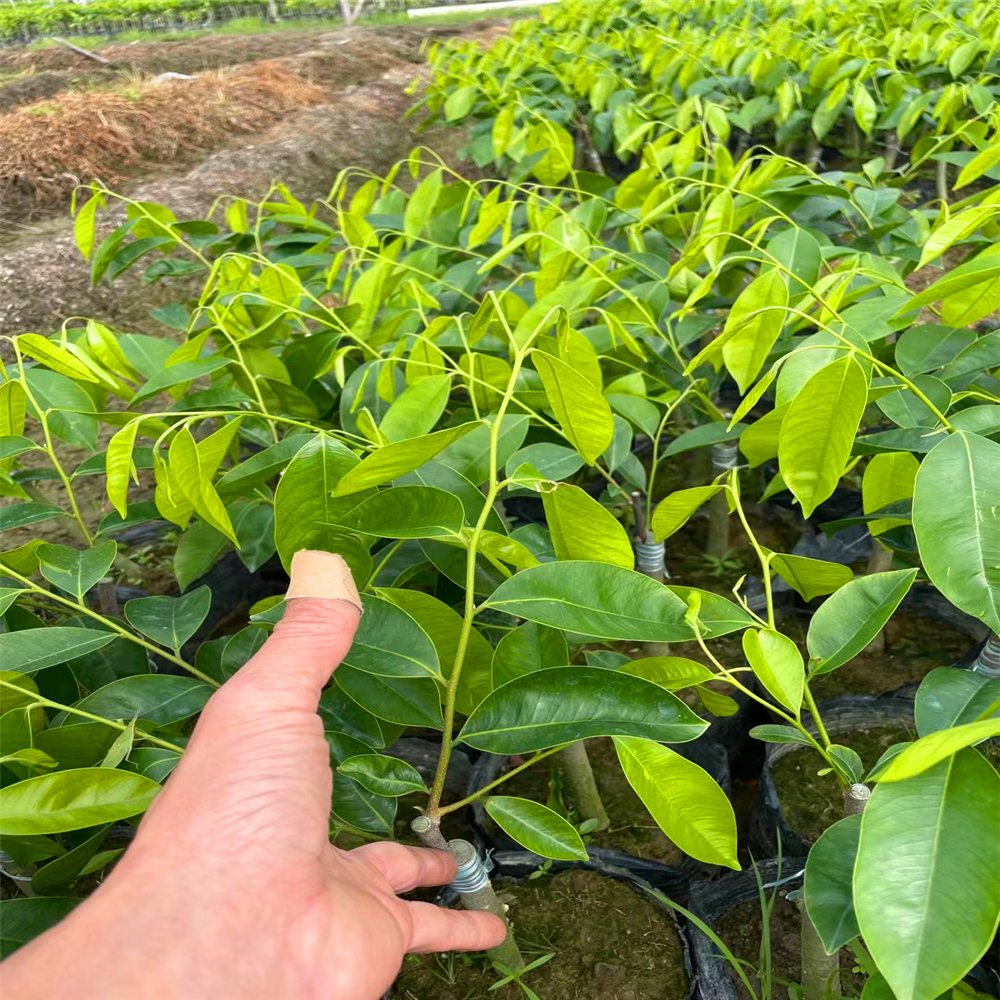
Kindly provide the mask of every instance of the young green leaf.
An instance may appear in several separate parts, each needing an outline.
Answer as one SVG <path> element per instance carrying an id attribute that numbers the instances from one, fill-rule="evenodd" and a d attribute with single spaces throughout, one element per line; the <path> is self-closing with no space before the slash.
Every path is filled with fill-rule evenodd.
<path id="1" fill-rule="evenodd" d="M 883 782 L 894 782 L 915 776 L 964 749 L 988 739 L 1000 736 L 1000 718 L 989 718 L 940 730 L 923 737 L 913 743 L 895 757 L 878 779 Z"/>
<path id="2" fill-rule="evenodd" d="M 700 507 L 724 488 L 721 484 L 675 491 L 662 500 L 655 509 L 651 521 L 651 527 L 657 541 L 662 541 L 681 529 Z"/>
<path id="3" fill-rule="evenodd" d="M 749 629 L 744 632 L 742 641 L 744 653 L 755 675 L 767 691 L 782 705 L 797 715 L 800 711 L 803 695 L 805 676 L 805 667 L 800 653 L 792 640 L 772 629 Z"/>
<path id="4" fill-rule="evenodd" d="M 492 819 L 514 840 L 533 853 L 548 858 L 567 861 L 588 859 L 588 854 L 579 833 L 565 818 L 546 806 L 526 799 L 510 796 L 490 796 L 484 799 L 485 809 Z"/>
<path id="5" fill-rule="evenodd" d="M 820 674 L 829 672 L 847 662 L 863 650 L 887 622 L 910 588 L 918 570 L 910 569 L 869 575 L 855 579 L 841 588 L 824 602 L 810 622 L 807 637 L 811 673 Z"/>
<path id="6" fill-rule="evenodd" d="M 958 432 L 947 437 L 934 447 L 921 464 L 914 483 L 913 523 L 922 563 L 932 582 L 956 606 L 984 622 L 995 632 L 1000 632 L 1000 477 L 995 473 L 1000 466 L 1000 444 L 967 432 Z"/>
<path id="7" fill-rule="evenodd" d="M 464 519 L 464 509 L 459 498 L 443 490 L 426 486 L 395 486 L 370 496 L 355 507 L 341 515 L 335 527 L 360 533 L 400 539 L 411 538 L 449 537 L 460 533 Z"/>
<path id="8" fill-rule="evenodd" d="M 666 747 L 649 739 L 616 736 L 614 741 L 620 763 L 629 782 L 662 830 L 681 850 L 700 861 L 723 865 L 738 870 L 736 818 L 729 800 L 716 781 L 702 768 Z"/>
<path id="9" fill-rule="evenodd" d="M 626 531 L 614 515 L 580 488 L 566 483 L 548 484 L 542 495 L 543 505 L 557 558 L 563 560 L 589 560 L 617 565 L 629 570 L 634 569 L 634 554 Z"/>
<path id="10" fill-rule="evenodd" d="M 853 580 L 853 574 L 849 567 L 836 563 L 789 554 L 773 554 L 769 563 L 771 568 L 808 602 L 816 597 L 832 593 Z"/>
<path id="11" fill-rule="evenodd" d="M 780 470 L 786 485 L 800 502 L 803 516 L 808 518 L 819 504 L 830 497 L 844 471 L 867 400 L 867 378 L 862 368 L 850 355 L 825 366 L 813 375 L 794 398 L 782 423 L 778 439 L 778 454 Z"/>
<path id="12" fill-rule="evenodd" d="M 613 440 L 614 426 L 611 408 L 601 393 L 599 388 L 564 362 L 537 351 L 533 356 L 534 364 L 543 383 L 548 401 L 564 433 L 588 465 L 593 465 Z"/>
<path id="13" fill-rule="evenodd" d="M 105 540 L 88 549 L 78 550 L 68 546 L 46 543 L 38 547 L 39 568 L 42 575 L 55 586 L 73 595 L 82 603 L 85 594 L 107 574 L 117 554 L 117 543 L 112 540 Z"/>
<path id="14" fill-rule="evenodd" d="M 938 667 L 929 672 L 921 683 L 915 698 L 914 717 L 918 735 L 923 736 L 951 727 L 977 721 L 989 710 L 991 716 L 1000 712 L 1000 680 L 969 670 L 950 667 Z"/>

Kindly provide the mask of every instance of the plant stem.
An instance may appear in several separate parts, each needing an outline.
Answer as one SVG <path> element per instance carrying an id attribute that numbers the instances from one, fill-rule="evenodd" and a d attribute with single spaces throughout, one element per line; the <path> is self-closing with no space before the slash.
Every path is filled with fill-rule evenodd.
<path id="1" fill-rule="evenodd" d="M 769 559 L 764 553 L 748 523 L 737 491 L 727 486 L 735 501 L 735 509 L 750 543 L 760 563 L 762 570 L 762 578 L 765 592 L 768 620 L 768 627 L 773 630 L 775 626 L 775 620 L 773 599 L 769 563 Z"/>
<path id="2" fill-rule="evenodd" d="M 801 900 L 796 903 L 800 913 L 801 924 L 800 939 L 803 1000 L 838 1000 L 841 996 L 839 950 L 832 955 L 827 955 L 824 947 L 809 917 L 803 902 Z"/>
<path id="3" fill-rule="evenodd" d="M 872 551 L 867 566 L 866 573 L 869 575 L 886 572 L 890 569 L 893 559 L 893 552 L 885 547 L 877 538 L 872 537 Z M 885 652 L 886 646 L 884 629 L 881 629 L 865 648 L 864 652 L 881 654 Z"/>
<path id="4" fill-rule="evenodd" d="M 0 569 L 5 574 L 17 580 L 35 592 L 102 623 L 107 629 L 116 633 L 121 637 L 137 644 L 186 670 L 188 673 L 214 688 L 221 687 L 220 683 L 177 656 L 135 635 L 108 618 L 92 610 L 84 604 L 57 595 L 36 584 L 26 577 L 0 562 Z"/>
<path id="5" fill-rule="evenodd" d="M 465 605 L 462 625 L 445 697 L 442 747 L 430 796 L 423 814 L 435 822 L 439 822 L 441 796 L 443 792 L 452 748 L 457 691 L 476 611 L 475 594 L 475 575 L 478 546 L 499 490 L 497 479 L 497 460 L 500 434 L 504 416 L 513 396 L 517 378 L 525 356 L 524 350 L 516 350 L 514 362 L 505 392 L 491 428 L 489 448 L 489 486 L 480 515 L 469 539 L 467 552 Z"/>
<path id="6" fill-rule="evenodd" d="M 0 686 L 28 695 L 37 703 L 99 723 L 123 732 L 129 727 L 122 723 L 104 718 L 87 712 L 46 698 L 33 691 L 28 690 L 8 681 L 0 680 Z M 141 730 L 135 729 L 135 737 L 181 754 L 185 752 L 183 747 L 155 737 Z"/>
<path id="7" fill-rule="evenodd" d="M 571 791 L 572 796 L 580 816 L 584 820 L 597 820 L 597 831 L 608 829 L 610 820 L 600 795 L 586 748 L 586 741 L 582 740 L 563 748 L 560 752 L 560 763 Z"/>
<path id="8" fill-rule="evenodd" d="M 815 699 L 810 689 L 807 679 L 803 689 L 803 694 L 805 702 L 825 747 L 831 746 L 831 741 L 818 709 Z"/>
<path id="9" fill-rule="evenodd" d="M 537 753 L 526 761 L 508 771 L 472 794 L 461 800 L 439 808 L 438 815 L 442 816 L 460 809 L 476 800 L 494 788 L 518 774 L 539 761 L 565 748 L 564 744 Z M 420 830 L 414 830 L 419 834 Z"/>

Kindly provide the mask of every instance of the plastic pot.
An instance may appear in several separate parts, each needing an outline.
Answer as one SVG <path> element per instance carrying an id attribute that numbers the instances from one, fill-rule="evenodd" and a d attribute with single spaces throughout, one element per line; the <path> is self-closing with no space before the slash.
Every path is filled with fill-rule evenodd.
<path id="1" fill-rule="evenodd" d="M 783 812 L 772 770 L 775 763 L 793 753 L 803 752 L 813 756 L 818 770 L 822 765 L 820 758 L 809 747 L 793 743 L 781 744 L 768 744 L 750 829 L 751 847 L 756 855 L 777 854 L 779 830 L 782 852 L 792 855 L 806 855 L 813 840 L 794 828 Z M 844 734 L 895 725 L 900 728 L 900 743 L 914 731 L 913 699 L 892 696 L 843 696 L 821 703 L 818 707 L 831 740 L 837 743 L 837 737 Z"/>
<path id="2" fill-rule="evenodd" d="M 797 856 L 785 856 L 780 861 L 776 858 L 759 862 L 746 870 L 729 874 L 716 881 L 698 881 L 690 886 L 688 910 L 715 930 L 716 924 L 725 913 L 744 902 L 759 899 L 758 881 L 772 891 L 777 881 L 787 892 L 800 887 L 806 858 Z M 709 937 L 689 922 L 686 927 L 695 973 L 693 1000 L 740 1000 L 730 972 L 730 967 Z"/>
<path id="3" fill-rule="evenodd" d="M 590 860 L 632 872 L 667 894 L 684 896 L 688 885 L 705 871 L 704 864 L 686 856 L 680 865 L 672 866 L 641 858 L 619 850 L 589 846 Z M 731 789 L 727 746 L 706 734 L 693 742 L 675 745 L 671 748 L 705 769 L 719 784 L 728 796 Z M 499 856 L 521 859 L 531 864 L 530 870 L 537 868 L 545 860 L 526 851 L 489 821 L 482 800 L 478 799 L 471 804 L 473 824 L 479 844 Z M 507 756 L 482 753 L 471 767 L 468 794 L 472 794 L 497 778 L 504 770 L 509 760 Z M 498 787 L 498 794 L 505 794 L 503 785 Z"/>

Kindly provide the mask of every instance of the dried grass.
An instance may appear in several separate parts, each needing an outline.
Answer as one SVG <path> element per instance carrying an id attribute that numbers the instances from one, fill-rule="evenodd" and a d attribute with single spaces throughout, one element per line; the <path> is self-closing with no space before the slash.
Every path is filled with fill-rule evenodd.
<path id="1" fill-rule="evenodd" d="M 148 81 L 117 90 L 60 94 L 55 98 L 30 104 L 0 117 L 0 199 L 18 201 L 30 197 L 38 206 L 65 199 L 75 186 L 98 178 L 111 186 L 144 165 L 170 163 L 203 149 L 216 147 L 228 136 L 260 132 L 292 110 L 329 100 L 329 91 L 308 82 L 275 62 L 263 61 L 230 69 L 205 73 L 193 79 L 156 83 Z"/>

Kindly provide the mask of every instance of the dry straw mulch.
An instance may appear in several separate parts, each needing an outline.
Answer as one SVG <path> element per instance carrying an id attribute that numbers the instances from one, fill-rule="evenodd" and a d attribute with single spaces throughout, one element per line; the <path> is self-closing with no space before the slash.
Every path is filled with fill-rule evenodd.
<path id="1" fill-rule="evenodd" d="M 204 73 L 193 79 L 162 82 L 147 81 L 129 89 L 64 93 L 49 101 L 37 102 L 0 117 L 0 198 L 9 203 L 30 200 L 40 206 L 65 199 L 75 186 L 98 178 L 111 186 L 143 166 L 181 161 L 197 151 L 217 146 L 229 136 L 261 132 L 292 110 L 322 103 L 330 97 L 327 89 L 308 82 L 276 62 L 264 61 L 225 70 Z"/>

